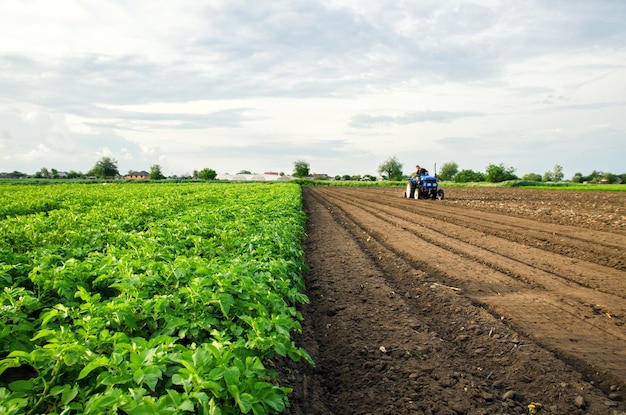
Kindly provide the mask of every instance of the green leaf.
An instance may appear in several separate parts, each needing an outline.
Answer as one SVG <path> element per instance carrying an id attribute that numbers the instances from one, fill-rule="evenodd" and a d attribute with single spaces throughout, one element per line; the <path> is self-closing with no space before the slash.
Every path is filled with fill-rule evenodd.
<path id="1" fill-rule="evenodd" d="M 193 412 L 195 411 L 195 407 L 192 401 L 188 400 L 184 400 L 179 406 L 178 409 L 183 410 L 181 411 Z"/>
<path id="2" fill-rule="evenodd" d="M 152 405 L 144 404 L 140 404 L 133 408 L 129 409 L 124 409 L 124 412 L 128 414 L 129 415 L 152 415 L 155 413 L 155 409 Z"/>
<path id="3" fill-rule="evenodd" d="M 173 404 L 177 407 L 181 405 L 183 397 L 183 394 L 173 389 L 166 389 L 166 391 L 167 395 Z"/>
<path id="4" fill-rule="evenodd" d="M 56 331 L 51 329 L 42 329 L 41 331 L 40 329 L 34 337 L 32 337 L 31 341 L 33 341 L 37 340 L 41 338 L 48 337 L 53 337 L 56 333 Z"/>
<path id="5" fill-rule="evenodd" d="M 287 395 L 278 391 L 280 390 L 273 390 L 263 398 L 263 403 L 271 407 L 275 412 L 281 412 L 285 410 L 286 406 L 285 402 Z"/>
<path id="6" fill-rule="evenodd" d="M 49 321 L 58 315 L 58 310 L 56 309 L 51 309 L 43 313 L 41 319 L 42 319 L 41 326 L 43 327 L 47 325 Z"/>
<path id="7" fill-rule="evenodd" d="M 151 367 L 146 370 L 145 381 L 145 383 L 149 386 L 152 391 L 154 391 L 158 382 L 158 381 L 162 379 L 162 371 L 157 367 Z"/>
<path id="8" fill-rule="evenodd" d="M 275 352 L 281 356 L 286 356 L 287 352 L 287 346 L 283 343 L 279 342 L 275 344 L 274 347 Z"/>
<path id="9" fill-rule="evenodd" d="M 136 369 L 133 374 L 133 381 L 138 384 L 140 385 L 143 382 L 144 374 L 143 370 L 140 368 L 138 369 Z"/>
<path id="10" fill-rule="evenodd" d="M 77 344 L 73 344 L 65 348 L 65 352 L 63 358 L 64 363 L 68 366 L 72 366 L 76 364 L 82 360 L 89 351 L 85 346 Z"/>
<path id="11" fill-rule="evenodd" d="M 0 375 L 2 375 L 6 369 L 11 368 L 13 368 L 21 366 L 19 359 L 15 358 L 11 358 L 13 359 L 6 359 L 0 360 Z"/>
<path id="12" fill-rule="evenodd" d="M 117 375 L 106 372 L 103 372 L 98 375 L 97 380 L 98 385 L 110 386 L 126 384 L 128 381 L 128 379 L 121 375 Z"/>
<path id="13" fill-rule="evenodd" d="M 242 413 L 247 413 L 251 410 L 253 405 L 255 401 L 253 396 L 251 394 L 247 393 L 243 393 L 240 395 L 235 397 L 237 403 Z"/>
<path id="14" fill-rule="evenodd" d="M 85 302 L 90 302 L 91 297 L 84 287 L 80 286 L 76 288 L 78 289 L 77 290 L 74 295 L 74 298 L 79 298 L 83 300 Z"/>
<path id="15" fill-rule="evenodd" d="M 134 373 L 133 380 L 138 384 L 146 384 L 154 392 L 157 383 L 162 377 L 162 371 L 157 367 L 146 367 L 143 369 L 137 369 Z"/>
<path id="16" fill-rule="evenodd" d="M 30 353 L 18 350 L 14 350 L 6 357 L 11 358 L 22 358 L 30 361 L 31 357 L 31 355 Z"/>
<path id="17" fill-rule="evenodd" d="M 99 356 L 86 365 L 80 372 L 76 380 L 80 380 L 84 378 L 97 368 L 100 367 L 107 365 L 109 359 L 105 356 Z"/>
<path id="18" fill-rule="evenodd" d="M 92 413 L 110 413 L 113 406 L 119 401 L 119 397 L 114 395 L 104 395 L 100 394 L 90 399 L 86 406 L 87 409 L 91 409 L 91 411 L 88 410 L 87 412 Z"/>
<path id="19" fill-rule="evenodd" d="M 240 372 L 238 368 L 236 367 L 228 367 L 224 372 L 224 378 L 228 386 L 234 385 L 238 385 L 239 383 Z"/>
<path id="20" fill-rule="evenodd" d="M 222 312 L 225 317 L 228 317 L 229 312 L 234 303 L 234 298 L 229 294 L 225 294 L 220 297 L 219 303 L 220 307 L 220 308 Z"/>
<path id="21" fill-rule="evenodd" d="M 216 381 L 221 379 L 225 376 L 224 375 L 225 370 L 221 367 L 212 368 L 208 375 L 208 378 Z"/>
<path id="22" fill-rule="evenodd" d="M 19 380 L 12 382 L 8 384 L 9 389 L 15 392 L 24 391 L 29 391 L 33 389 L 34 385 L 34 383 L 32 379 L 27 379 L 29 380 Z"/>
<path id="23" fill-rule="evenodd" d="M 68 403 L 72 401 L 77 395 L 79 391 L 77 386 L 75 386 L 71 388 L 69 388 L 69 385 L 64 385 L 68 387 L 68 388 L 64 388 L 61 399 L 63 405 L 68 405 Z"/>

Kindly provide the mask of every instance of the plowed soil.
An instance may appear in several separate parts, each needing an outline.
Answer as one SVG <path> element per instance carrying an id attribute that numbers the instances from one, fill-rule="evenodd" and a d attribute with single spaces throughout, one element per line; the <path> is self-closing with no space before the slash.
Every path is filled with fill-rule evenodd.
<path id="1" fill-rule="evenodd" d="M 447 188 L 444 200 L 404 200 L 401 188 L 303 187 L 304 207 L 308 217 L 308 235 L 305 246 L 309 271 L 305 277 L 310 304 L 300 307 L 304 317 L 302 334 L 295 341 L 309 351 L 316 365 L 298 364 L 285 368 L 289 386 L 294 387 L 289 414 L 524 414 L 625 414 L 626 390 L 626 194 L 621 192 L 586 192 L 491 188 Z"/>

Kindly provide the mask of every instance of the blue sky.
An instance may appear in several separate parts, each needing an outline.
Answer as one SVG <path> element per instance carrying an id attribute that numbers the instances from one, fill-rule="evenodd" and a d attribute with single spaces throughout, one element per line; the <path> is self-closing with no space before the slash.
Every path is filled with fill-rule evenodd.
<path id="1" fill-rule="evenodd" d="M 116 158 L 121 173 L 160 164 L 165 174 L 183 174 L 209 167 L 221 173 L 280 171 L 290 174 L 297 159 L 308 162 L 312 172 L 332 174 L 376 174 L 379 164 L 395 156 L 409 173 L 417 162 L 431 169 L 454 160 L 460 168 L 482 171 L 491 163 L 513 167 L 518 175 L 549 172 L 557 164 L 563 166 L 566 178 L 595 170 L 616 173 L 626 173 L 626 5 L 622 0 L 533 0 L 509 3 L 495 0 L 421 1 L 287 1 L 154 1 L 0 0 L 0 171 L 36 172 L 43 167 L 87 172 L 103 155 Z"/>

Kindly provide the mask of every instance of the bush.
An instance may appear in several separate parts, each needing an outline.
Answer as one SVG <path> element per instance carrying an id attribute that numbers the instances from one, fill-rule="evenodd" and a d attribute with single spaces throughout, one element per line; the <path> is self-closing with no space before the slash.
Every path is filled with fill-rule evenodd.
<path id="1" fill-rule="evenodd" d="M 497 183 L 509 180 L 515 180 L 519 178 L 514 174 L 515 168 L 512 167 L 506 168 L 503 163 L 498 164 L 500 165 L 489 164 L 486 170 L 485 181 L 493 183 Z"/>
<path id="2" fill-rule="evenodd" d="M 485 176 L 483 173 L 474 171 L 469 169 L 465 169 L 457 173 L 454 177 L 454 182 L 460 183 L 477 182 L 485 181 Z"/>
<path id="3" fill-rule="evenodd" d="M 522 176 L 522 180 L 526 181 L 537 182 L 541 182 L 542 180 L 542 176 L 538 174 L 534 173 L 528 173 Z"/>

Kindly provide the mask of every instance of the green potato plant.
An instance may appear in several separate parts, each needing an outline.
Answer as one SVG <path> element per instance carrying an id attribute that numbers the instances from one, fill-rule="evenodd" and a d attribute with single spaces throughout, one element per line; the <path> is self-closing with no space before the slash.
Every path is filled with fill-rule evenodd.
<path id="1" fill-rule="evenodd" d="M 279 358 L 312 362 L 309 354 L 291 340 L 292 333 L 300 331 L 301 316 L 295 306 L 307 302 L 302 277 L 305 266 L 301 244 L 304 237 L 304 220 L 300 187 L 294 183 L 267 184 L 167 183 L 155 185 L 0 185 L 0 309 L 0 413 L 13 414 L 146 414 L 150 413 L 271 414 L 286 410 L 290 389 L 282 385 L 276 369 L 266 363 Z"/>

